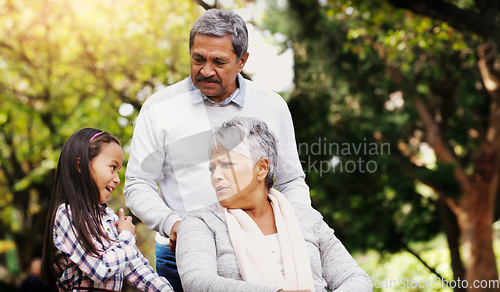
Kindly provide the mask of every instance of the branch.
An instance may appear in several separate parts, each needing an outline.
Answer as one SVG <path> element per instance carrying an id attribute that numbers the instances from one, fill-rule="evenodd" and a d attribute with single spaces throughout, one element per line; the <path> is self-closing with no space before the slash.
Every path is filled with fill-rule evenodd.
<path id="1" fill-rule="evenodd" d="M 452 163 L 456 165 L 454 175 L 460 185 L 463 187 L 469 184 L 467 176 L 459 161 L 446 145 L 443 140 L 438 124 L 431 115 L 427 108 L 423 103 L 419 97 L 415 97 L 415 106 L 424 125 L 427 131 L 427 141 L 434 151 L 436 155 L 437 160 L 447 163 Z M 452 210 L 456 211 L 457 203 L 455 200 L 447 198 L 443 198 L 449 205 Z"/>
<path id="2" fill-rule="evenodd" d="M 487 42 L 478 47 L 478 58 L 479 56 L 478 64 L 479 70 L 481 74 L 484 86 L 495 103 L 500 103 L 500 70 L 496 69 L 495 61 L 497 54 L 496 50 L 491 42 Z"/>
<path id="3" fill-rule="evenodd" d="M 397 8 L 407 9 L 417 14 L 429 17 L 446 22 L 455 28 L 461 30 L 469 31 L 477 34 L 481 36 L 486 40 L 491 40 L 500 46 L 500 24 L 493 19 L 479 14 L 474 11 L 460 8 L 451 3 L 440 0 L 388 0 L 392 5 Z"/>
<path id="4" fill-rule="evenodd" d="M 195 3 L 199 5 L 206 10 L 213 9 L 213 8 L 217 8 L 217 1 L 215 1 L 213 6 L 210 5 L 206 3 L 202 0 L 193 0 Z"/>
<path id="5" fill-rule="evenodd" d="M 458 166 L 458 161 L 452 153 L 446 146 L 442 138 L 438 123 L 434 119 L 427 108 L 423 103 L 420 98 L 416 97 L 415 100 L 415 106 L 424 125 L 427 131 L 427 141 L 434 150 L 436 154 L 437 159 L 443 162 L 448 163 L 456 163 Z"/>
<path id="6" fill-rule="evenodd" d="M 12 47 L 10 44 L 9 44 L 5 42 L 1 41 L 0 42 L 0 47 L 5 48 L 9 50 L 14 51 L 13 45 Z"/>
<path id="7" fill-rule="evenodd" d="M 474 0 L 474 4 L 475 3 L 477 8 L 481 13 L 483 15 L 494 21 L 495 14 L 499 12 L 500 6 L 500 2 L 496 1 L 486 0 Z"/>
<path id="8" fill-rule="evenodd" d="M 411 254 L 417 258 L 421 263 L 433 273 L 439 277 L 443 282 L 445 281 L 450 282 L 446 279 L 441 275 L 433 268 L 428 265 L 417 253 L 410 249 L 410 248 L 406 243 L 402 242 L 401 243 L 405 250 L 406 250 Z"/>

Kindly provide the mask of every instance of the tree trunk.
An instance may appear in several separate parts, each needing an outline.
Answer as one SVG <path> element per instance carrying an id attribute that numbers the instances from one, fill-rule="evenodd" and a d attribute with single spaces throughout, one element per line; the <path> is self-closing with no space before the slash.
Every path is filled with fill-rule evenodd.
<path id="1" fill-rule="evenodd" d="M 443 229 L 445 232 L 447 239 L 448 246 L 450 251 L 451 265 L 453 273 L 453 279 L 457 281 L 465 278 L 465 271 L 461 259 L 459 247 L 460 247 L 460 230 L 458 224 L 457 219 L 455 215 L 448 206 L 443 200 L 439 199 L 438 204 L 440 212 L 441 219 L 443 223 Z M 456 292 L 463 292 L 467 290 L 463 287 L 455 287 L 454 290 Z"/>
<path id="2" fill-rule="evenodd" d="M 485 176 L 480 175 L 481 171 L 477 171 L 471 176 L 470 184 L 462 185 L 462 189 L 463 193 L 454 210 L 459 223 L 463 252 L 462 256 L 465 268 L 465 279 L 469 288 L 468 291 L 498 291 L 498 287 L 492 285 L 498 278 L 498 274 L 493 246 L 493 232 L 492 227 L 494 215 L 494 205 L 498 184 L 498 172 L 493 170 Z M 493 157 L 483 157 L 476 165 L 476 169 L 487 169 L 495 165 L 496 159 L 490 159 Z M 483 286 L 476 287 L 478 284 Z"/>

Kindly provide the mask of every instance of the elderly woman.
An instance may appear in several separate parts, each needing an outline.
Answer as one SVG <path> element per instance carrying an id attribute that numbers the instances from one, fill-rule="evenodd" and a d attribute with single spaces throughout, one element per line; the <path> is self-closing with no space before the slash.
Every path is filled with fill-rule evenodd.
<path id="1" fill-rule="evenodd" d="M 223 124 L 212 137 L 210 145 L 210 162 L 209 167 L 212 185 L 215 189 L 219 204 L 191 212 L 179 225 L 176 255 L 179 273 L 185 291 L 325 291 L 372 291 L 372 284 L 367 274 L 363 271 L 336 237 L 333 230 L 324 222 L 321 215 L 309 206 L 292 206 L 284 196 L 272 188 L 277 156 L 276 140 L 264 122 L 251 118 L 235 118 Z"/>

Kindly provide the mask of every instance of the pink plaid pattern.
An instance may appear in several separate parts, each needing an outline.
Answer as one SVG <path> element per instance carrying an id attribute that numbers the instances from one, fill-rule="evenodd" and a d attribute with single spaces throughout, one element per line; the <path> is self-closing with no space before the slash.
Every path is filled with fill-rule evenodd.
<path id="1" fill-rule="evenodd" d="M 101 223 L 108 236 L 118 241 L 112 242 L 107 242 L 104 251 L 97 257 L 87 254 L 77 240 L 77 235 L 72 227 L 73 221 L 69 207 L 69 217 L 64 204 L 59 206 L 54 224 L 54 242 L 56 247 L 64 256 L 66 265 L 57 284 L 59 291 L 72 291 L 80 287 L 117 291 L 121 291 L 124 279 L 135 288 L 145 291 L 174 291 L 168 281 L 156 273 L 135 245 L 135 236 L 129 231 L 119 232 L 113 222 L 118 222 L 118 217 L 110 207 L 103 207 L 104 214 Z"/>

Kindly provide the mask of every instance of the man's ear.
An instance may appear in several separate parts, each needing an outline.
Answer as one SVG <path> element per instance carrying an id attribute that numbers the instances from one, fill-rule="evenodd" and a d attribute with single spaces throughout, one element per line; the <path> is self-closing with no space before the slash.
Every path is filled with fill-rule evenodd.
<path id="1" fill-rule="evenodd" d="M 243 69 L 247 61 L 249 56 L 249 52 L 246 52 L 241 58 L 240 56 L 239 65 L 239 72 L 240 74 Z"/>
<path id="2" fill-rule="evenodd" d="M 267 158 L 263 158 L 259 160 L 256 165 L 257 177 L 258 180 L 261 181 L 265 180 L 266 177 L 269 171 L 269 161 Z"/>

